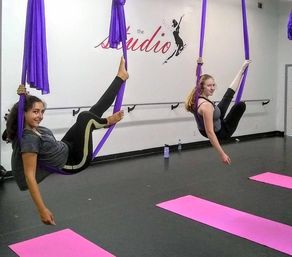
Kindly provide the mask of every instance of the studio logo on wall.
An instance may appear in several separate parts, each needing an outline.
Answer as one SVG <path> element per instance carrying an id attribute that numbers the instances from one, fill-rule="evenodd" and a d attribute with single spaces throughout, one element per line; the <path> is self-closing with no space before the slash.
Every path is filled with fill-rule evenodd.
<path id="1" fill-rule="evenodd" d="M 136 33 L 132 33 L 130 25 L 127 29 L 127 50 L 135 52 L 142 52 L 158 54 L 162 54 L 164 59 L 163 64 L 165 64 L 174 57 L 178 57 L 184 49 L 185 49 L 186 45 L 180 35 L 180 30 L 183 14 L 178 21 L 176 19 L 172 19 L 171 26 L 165 23 L 165 27 L 173 34 L 169 38 L 173 37 L 173 43 L 165 39 L 166 34 L 164 31 L 163 26 L 160 25 L 148 38 L 142 37 L 146 32 L 142 29 L 137 29 Z M 95 46 L 95 48 L 109 49 L 109 38 L 107 37 Z M 118 49 L 122 49 L 121 45 Z"/>
<path id="2" fill-rule="evenodd" d="M 179 22 L 175 19 L 172 20 L 172 24 L 171 26 L 172 32 L 174 39 L 176 45 L 174 50 L 171 54 L 163 63 L 163 64 L 167 63 L 170 59 L 177 56 L 183 51 L 186 46 L 183 41 L 179 34 L 180 30 L 180 26 L 182 19 L 184 15 L 182 17 L 181 15 Z"/>

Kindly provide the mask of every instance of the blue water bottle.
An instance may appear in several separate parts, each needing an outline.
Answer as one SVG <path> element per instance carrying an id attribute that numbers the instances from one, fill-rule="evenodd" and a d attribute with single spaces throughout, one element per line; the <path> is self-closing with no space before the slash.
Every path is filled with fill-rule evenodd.
<path id="1" fill-rule="evenodd" d="M 164 158 L 169 158 L 169 145 L 165 144 L 164 149 Z"/>

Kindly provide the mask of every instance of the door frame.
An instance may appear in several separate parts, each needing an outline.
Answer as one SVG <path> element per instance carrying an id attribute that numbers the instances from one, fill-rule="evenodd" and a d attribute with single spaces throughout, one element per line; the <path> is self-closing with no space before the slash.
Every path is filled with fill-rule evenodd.
<path id="1" fill-rule="evenodd" d="M 287 120 L 288 104 L 288 98 L 287 100 L 288 96 L 288 69 L 291 68 L 291 77 L 292 75 L 292 64 L 286 64 L 285 67 L 285 99 L 284 103 L 285 101 L 284 112 L 284 135 L 287 136 Z M 292 88 L 290 89 L 291 91 L 292 89 Z"/>

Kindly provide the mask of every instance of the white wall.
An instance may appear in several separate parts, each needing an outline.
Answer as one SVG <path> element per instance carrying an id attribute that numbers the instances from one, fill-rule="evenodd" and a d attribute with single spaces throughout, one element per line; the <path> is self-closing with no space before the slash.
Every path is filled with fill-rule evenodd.
<path id="1" fill-rule="evenodd" d="M 98 96 L 103 92 L 115 73 L 121 52 L 93 47 L 107 37 L 111 4 L 109 0 L 51 0 L 46 2 L 47 37 L 51 94 L 42 97 L 50 107 L 85 105 L 92 105 Z M 127 20 L 127 24 L 131 26 L 129 37 L 139 38 L 140 42 L 152 36 L 158 27 L 162 26 L 155 40 L 174 44 L 172 34 L 169 28 L 173 17 L 177 19 L 184 14 L 181 26 L 180 34 L 187 46 L 180 56 L 171 59 L 167 64 L 161 65 L 171 52 L 164 53 L 129 51 L 129 71 L 130 75 L 125 94 L 124 103 L 183 101 L 195 81 L 195 62 L 198 52 L 201 1 L 185 0 L 177 1 L 150 0 L 146 1 L 127 1 L 125 8 Z M 258 9 L 255 1 L 247 0 L 251 58 L 253 62 L 250 68 L 243 99 L 271 99 L 271 103 L 263 107 L 260 103 L 248 104 L 247 111 L 235 135 L 242 135 L 279 130 L 283 130 L 282 121 L 277 120 L 276 110 L 279 111 L 278 92 L 283 92 L 278 67 L 288 61 L 283 58 L 291 59 L 291 55 L 282 52 L 282 43 L 291 53 L 291 46 L 278 36 L 281 31 L 281 22 L 285 17 L 284 8 L 276 1 L 263 1 L 264 9 Z M 117 126 L 100 153 L 102 155 L 138 150 L 161 146 L 165 144 L 176 144 L 180 138 L 183 143 L 206 140 L 199 135 L 192 116 L 184 111 L 183 105 L 171 112 L 169 105 L 138 107 L 132 112 L 125 115 L 125 119 Z M 214 100 L 219 100 L 244 59 L 240 1 L 230 0 L 208 1 L 208 9 L 206 29 L 203 71 L 214 75 L 218 86 Z M 3 0 L 2 45 L 2 75 L 1 118 L 13 102 L 17 101 L 16 90 L 20 79 L 26 4 L 26 0 Z M 59 139 L 75 120 L 70 111 L 48 111 L 43 125 L 50 127 Z M 10 168 L 10 145 L 1 142 L 2 163 L 5 167 Z M 104 131 L 97 131 L 95 143 Z M 2 120 L 1 132 L 5 126 Z"/>
<path id="2" fill-rule="evenodd" d="M 292 9 L 292 1 L 289 2 L 280 2 L 279 6 L 278 19 L 279 28 L 278 31 L 278 67 L 277 72 L 278 72 L 277 95 L 277 129 L 283 131 L 284 131 L 284 116 L 285 116 L 284 112 L 285 106 L 284 107 L 285 101 L 285 64 L 292 64 L 292 41 L 288 40 L 287 33 L 287 26 L 289 14 Z"/>

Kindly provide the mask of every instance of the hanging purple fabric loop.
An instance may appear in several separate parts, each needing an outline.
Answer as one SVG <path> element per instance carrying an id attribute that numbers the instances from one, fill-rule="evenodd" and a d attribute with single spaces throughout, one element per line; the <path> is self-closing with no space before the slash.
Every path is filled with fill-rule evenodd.
<path id="1" fill-rule="evenodd" d="M 26 82 L 32 87 L 42 91 L 42 94 L 49 94 L 48 70 L 47 57 L 46 36 L 45 19 L 44 0 L 28 0 L 26 21 L 25 38 L 24 47 L 23 62 L 22 77 L 21 82 L 24 86 Z"/>
<path id="2" fill-rule="evenodd" d="M 291 10 L 288 21 L 287 27 L 287 31 L 288 39 L 291 40 L 292 40 L 292 10 Z"/>
<path id="3" fill-rule="evenodd" d="M 126 27 L 124 9 L 125 0 L 113 0 L 112 5 L 111 18 L 109 36 L 109 44 L 111 48 L 117 48 L 119 44 L 125 40 L 126 40 Z"/>
<path id="4" fill-rule="evenodd" d="M 45 17 L 45 13 L 44 0 L 28 0 L 26 18 L 26 22 L 24 42 L 23 63 L 22 69 L 21 84 L 26 86 L 26 82 L 32 87 L 42 91 L 42 94 L 48 94 L 49 92 L 48 70 L 47 57 L 46 36 Z M 23 131 L 24 119 L 24 109 L 25 95 L 21 95 L 19 99 L 18 114 L 18 139 L 21 140 L 22 135 Z"/>
<path id="5" fill-rule="evenodd" d="M 203 0 L 202 3 L 201 23 L 200 38 L 199 57 L 200 58 L 204 57 L 203 56 L 204 39 L 205 31 L 206 16 L 207 0 Z M 194 103 L 195 111 L 195 115 L 197 112 L 198 99 L 199 97 L 200 91 L 200 87 L 199 82 L 202 70 L 202 63 L 197 63 L 196 74 L 196 79 L 195 98 Z"/>
<path id="6" fill-rule="evenodd" d="M 127 48 L 126 44 L 127 34 L 126 23 L 125 19 L 124 6 L 126 0 L 112 0 L 112 7 L 110 27 L 109 34 L 109 44 L 111 48 L 117 48 L 121 42 L 122 43 L 123 53 L 125 60 L 125 65 L 127 70 Z M 115 126 L 116 125 L 111 125 L 108 129 L 103 137 L 97 146 L 93 153 L 93 158 L 95 158 L 111 133 Z M 116 99 L 113 112 L 118 112 L 121 108 L 126 83 L 124 82 L 121 87 L 117 96 Z"/>
<path id="7" fill-rule="evenodd" d="M 247 21 L 246 8 L 246 4 L 245 0 L 243 0 L 241 1 L 242 7 L 242 11 L 243 29 L 244 43 L 245 59 L 248 60 L 250 59 L 249 52 L 249 41 L 248 32 Z M 245 84 L 246 79 L 248 70 L 248 68 L 246 68 L 244 72 L 242 80 L 236 97 L 236 103 L 240 102 Z"/>

